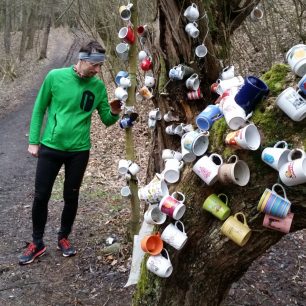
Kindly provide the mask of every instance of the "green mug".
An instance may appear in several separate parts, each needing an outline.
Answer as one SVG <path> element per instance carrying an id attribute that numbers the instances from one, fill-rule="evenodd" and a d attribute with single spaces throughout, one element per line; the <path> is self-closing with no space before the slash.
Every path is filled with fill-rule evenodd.
<path id="1" fill-rule="evenodd" d="M 228 218 L 231 212 L 230 208 L 228 206 L 228 197 L 224 194 L 222 193 L 218 195 L 212 194 L 204 201 L 203 205 L 203 209 L 209 212 L 219 219 L 224 220 Z M 225 199 L 225 204 L 220 198 L 222 195 Z"/>

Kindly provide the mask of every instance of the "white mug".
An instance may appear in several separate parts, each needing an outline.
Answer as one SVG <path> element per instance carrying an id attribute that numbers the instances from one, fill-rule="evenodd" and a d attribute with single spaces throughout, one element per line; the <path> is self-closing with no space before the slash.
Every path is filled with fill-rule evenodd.
<path id="1" fill-rule="evenodd" d="M 184 124 L 180 124 L 176 126 L 174 130 L 174 134 L 175 134 L 181 137 L 185 132 L 184 131 Z"/>
<path id="2" fill-rule="evenodd" d="M 155 120 L 161 120 L 162 116 L 160 111 L 159 108 L 157 108 L 155 109 L 150 111 L 149 114 L 149 118 Z"/>
<path id="3" fill-rule="evenodd" d="M 145 77 L 145 86 L 149 87 L 149 88 L 154 86 L 155 84 L 155 80 L 153 76 L 147 75 Z"/>
<path id="4" fill-rule="evenodd" d="M 196 155 L 192 152 L 186 149 L 184 145 L 184 138 L 186 137 L 187 133 L 183 135 L 181 139 L 181 150 L 184 163 L 185 162 L 192 162 L 196 159 Z"/>
<path id="5" fill-rule="evenodd" d="M 211 185 L 215 183 L 218 179 L 218 171 L 220 167 L 223 163 L 223 160 L 221 156 L 217 154 L 214 153 L 209 156 L 204 156 L 197 161 L 193 167 L 193 171 L 208 185 Z"/>
<path id="6" fill-rule="evenodd" d="M 278 171 L 279 171 L 282 166 L 288 162 L 288 156 L 290 152 L 289 148 L 288 150 L 288 145 L 286 141 L 279 141 L 272 147 L 268 147 L 264 149 L 261 155 L 261 159 L 268 165 Z"/>
<path id="7" fill-rule="evenodd" d="M 127 173 L 130 165 L 132 162 L 129 160 L 121 159 L 119 162 L 118 166 L 118 170 L 119 174 L 123 175 Z"/>
<path id="8" fill-rule="evenodd" d="M 198 129 L 194 131 L 187 132 L 186 135 L 183 140 L 184 147 L 189 151 L 193 153 L 197 156 L 201 156 L 207 151 L 209 143 L 209 132 L 207 131 L 202 131 Z"/>
<path id="9" fill-rule="evenodd" d="M 200 31 L 198 29 L 198 24 L 195 22 L 191 22 L 193 23 L 188 23 L 185 28 L 185 30 L 189 36 L 193 38 L 197 38 L 199 35 Z"/>
<path id="10" fill-rule="evenodd" d="M 165 122 L 178 121 L 179 119 L 178 117 L 173 115 L 172 111 L 168 111 L 164 116 L 163 118 Z"/>
<path id="11" fill-rule="evenodd" d="M 156 126 L 157 121 L 154 119 L 148 118 L 148 126 L 150 129 L 154 129 Z"/>
<path id="12" fill-rule="evenodd" d="M 175 183 L 179 180 L 180 176 L 180 171 L 182 168 L 184 164 L 184 162 L 183 161 L 179 161 L 176 159 L 167 159 L 165 162 L 165 168 L 163 172 L 161 173 L 164 180 L 168 182 L 169 183 Z"/>
<path id="13" fill-rule="evenodd" d="M 198 90 L 200 83 L 198 76 L 198 74 L 195 74 L 195 73 L 191 75 L 186 81 L 186 87 L 191 90 Z"/>
<path id="14" fill-rule="evenodd" d="M 192 3 L 184 12 L 184 17 L 185 17 L 191 22 L 193 22 L 199 18 L 199 13 L 197 5 L 194 3 Z"/>
<path id="15" fill-rule="evenodd" d="M 162 158 L 163 160 L 172 159 L 178 159 L 176 160 L 181 161 L 183 157 L 181 153 L 173 150 L 168 149 L 164 149 L 162 152 Z"/>
<path id="16" fill-rule="evenodd" d="M 225 91 L 234 87 L 238 87 L 244 84 L 244 80 L 242 76 L 238 76 L 230 79 L 223 80 L 219 79 L 217 81 L 218 86 L 217 84 L 216 92 L 220 95 L 222 95 Z"/>
<path id="17" fill-rule="evenodd" d="M 220 79 L 223 80 L 227 80 L 233 78 L 234 78 L 235 74 L 234 76 L 234 66 L 232 65 L 230 66 L 228 66 L 223 69 L 221 75 Z"/>
<path id="18" fill-rule="evenodd" d="M 147 53 L 143 50 L 142 50 L 138 53 L 138 57 L 139 61 L 141 61 L 147 58 L 148 57 Z"/>
<path id="19" fill-rule="evenodd" d="M 288 156 L 288 163 L 284 164 L 280 169 L 279 172 L 279 176 L 281 180 L 285 185 L 289 186 L 293 186 L 301 184 L 306 183 L 306 154 L 303 150 L 299 149 L 293 149 L 295 150 L 291 150 Z M 293 159 L 293 154 L 295 154 L 298 152 L 300 153 L 300 157 Z"/>
<path id="20" fill-rule="evenodd" d="M 117 87 L 115 91 L 115 95 L 117 99 L 124 101 L 126 101 L 128 97 L 128 93 L 125 89 L 121 87 Z"/>
<path id="21" fill-rule="evenodd" d="M 304 99 L 293 87 L 289 87 L 285 90 L 277 97 L 276 102 L 277 106 L 284 112 L 293 120 L 295 121 L 299 121 L 303 120 L 306 116 L 306 99 Z"/>
<path id="22" fill-rule="evenodd" d="M 163 249 L 161 253 L 158 255 L 154 256 L 150 255 L 148 259 L 146 265 L 147 269 L 158 276 L 164 278 L 166 278 L 170 276 L 173 270 L 173 267 L 171 263 L 169 255 L 166 249 Z"/>
<path id="23" fill-rule="evenodd" d="M 167 126 L 165 130 L 166 134 L 171 135 L 175 135 L 175 130 L 176 126 L 173 124 L 168 126 Z"/>
<path id="24" fill-rule="evenodd" d="M 133 164 L 132 162 L 128 169 L 129 173 L 135 176 L 140 170 L 139 164 L 138 166 L 134 161 Z"/>
<path id="25" fill-rule="evenodd" d="M 131 191 L 129 186 L 126 186 L 122 187 L 120 192 L 123 197 L 129 197 L 131 195 Z"/>
<path id="26" fill-rule="evenodd" d="M 205 57 L 208 51 L 205 45 L 204 44 L 200 44 L 202 45 L 198 45 L 195 49 L 195 53 L 197 57 L 198 56 L 200 58 Z"/>
<path id="27" fill-rule="evenodd" d="M 120 80 L 120 86 L 124 88 L 132 86 L 131 85 L 131 80 L 128 78 L 122 77 Z"/>
<path id="28" fill-rule="evenodd" d="M 160 211 L 158 205 L 151 205 L 149 209 L 145 212 L 144 217 L 145 222 L 149 224 L 155 225 L 159 225 L 164 223 L 166 221 L 167 215 Z"/>
<path id="29" fill-rule="evenodd" d="M 222 100 L 222 111 L 227 124 L 228 124 L 229 128 L 233 130 L 236 130 L 244 126 L 247 119 L 247 117 L 244 109 L 236 103 L 236 102 L 233 95 L 225 96 Z"/>
<path id="30" fill-rule="evenodd" d="M 173 247 L 178 250 L 182 249 L 185 244 L 186 243 L 188 238 L 185 231 L 184 226 L 184 225 L 180 220 L 176 221 L 174 225 L 171 223 L 165 228 L 161 235 L 161 239 Z M 179 229 L 178 225 L 182 226 L 182 230 Z"/>

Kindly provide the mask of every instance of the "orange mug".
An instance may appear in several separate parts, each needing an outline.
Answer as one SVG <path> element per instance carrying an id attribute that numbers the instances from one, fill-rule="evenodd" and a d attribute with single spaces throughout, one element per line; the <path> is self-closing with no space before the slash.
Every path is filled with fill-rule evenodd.
<path id="1" fill-rule="evenodd" d="M 160 236 L 160 234 L 159 232 L 154 235 L 149 235 L 144 237 L 141 241 L 141 247 L 144 252 L 149 253 L 149 254 L 154 256 L 160 254 L 163 248 L 163 242 Z"/>

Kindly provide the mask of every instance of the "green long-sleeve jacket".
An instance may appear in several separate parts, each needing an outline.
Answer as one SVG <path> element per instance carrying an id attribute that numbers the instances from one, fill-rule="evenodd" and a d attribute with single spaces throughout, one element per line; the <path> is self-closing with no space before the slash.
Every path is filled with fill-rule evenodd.
<path id="1" fill-rule="evenodd" d="M 111 115 L 106 89 L 104 83 L 96 77 L 86 78 L 80 78 L 75 72 L 72 67 L 64 68 L 51 70 L 46 77 L 41 87 L 35 102 L 30 126 L 29 141 L 30 144 L 42 144 L 55 149 L 66 151 L 78 151 L 89 150 L 91 146 L 90 138 L 91 115 L 96 108 L 103 123 L 107 126 L 114 124 L 119 119 L 119 115 Z M 48 115 L 46 125 L 42 135 L 41 134 L 42 123 L 46 110 Z"/>

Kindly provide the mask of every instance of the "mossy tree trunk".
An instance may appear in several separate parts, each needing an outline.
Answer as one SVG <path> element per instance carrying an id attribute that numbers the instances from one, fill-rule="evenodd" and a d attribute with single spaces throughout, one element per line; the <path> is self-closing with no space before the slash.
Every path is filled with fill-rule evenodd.
<path id="1" fill-rule="evenodd" d="M 186 196 L 186 212 L 182 219 L 188 236 L 188 242 L 180 252 L 166 245 L 174 268 L 172 275 L 166 279 L 160 279 L 144 268 L 134 298 L 134 305 L 194 305 L 219 305 L 226 295 L 231 284 L 240 278 L 254 260 L 284 236 L 279 232 L 268 230 L 262 227 L 263 215 L 257 212 L 257 204 L 263 191 L 278 181 L 278 173 L 261 162 L 261 150 L 235 152 L 224 146 L 225 135 L 230 131 L 223 119 L 216 122 L 210 132 L 210 139 L 209 153 L 217 153 L 222 155 L 224 159 L 235 153 L 248 164 L 251 172 L 251 179 L 247 186 L 241 187 L 236 185 L 224 186 L 218 183 L 208 187 L 192 170 L 192 164 L 186 164 L 179 183 L 170 187 L 170 193 L 175 190 L 183 192 Z M 164 113 L 172 109 L 180 118 L 180 122 L 194 124 L 195 116 L 217 98 L 211 95 L 209 88 L 211 83 L 217 79 L 220 69 L 218 58 L 225 54 L 230 35 L 241 23 L 257 3 L 252 1 L 196 1 L 200 11 L 200 16 L 206 11 L 209 18 L 209 32 L 205 41 L 209 54 L 203 59 L 198 59 L 193 56 L 195 47 L 201 43 L 207 30 L 204 18 L 198 21 L 201 38 L 195 42 L 188 38 L 184 30 L 186 22 L 182 14 L 188 5 L 185 1 L 159 0 L 156 28 L 160 34 L 156 36 L 153 52 L 156 53 L 159 75 L 159 93 L 153 103 Z M 269 146 L 279 140 L 285 140 L 295 147 L 305 147 L 305 122 L 294 123 L 275 107 L 275 98 L 271 97 L 259 105 L 252 119 L 262 134 L 262 147 Z M 239 247 L 220 234 L 222 222 L 202 210 L 202 203 L 211 193 L 222 193 L 228 194 L 232 214 L 242 212 L 246 215 L 248 223 L 252 230 L 252 235 L 245 247 Z M 167 82 L 167 71 L 181 62 L 193 67 L 201 78 L 201 90 L 204 94 L 204 100 L 188 101 L 186 96 L 187 92 L 183 81 L 172 81 L 164 88 Z M 155 172 L 163 170 L 160 153 L 165 147 L 180 151 L 180 137 L 165 134 L 166 123 L 162 121 L 155 130 L 153 149 L 149 162 L 148 181 L 152 178 Z M 306 191 L 305 184 L 286 189 L 287 195 L 292 203 L 292 211 L 295 213 L 292 232 L 306 227 L 306 205 L 303 201 Z"/>

